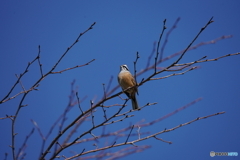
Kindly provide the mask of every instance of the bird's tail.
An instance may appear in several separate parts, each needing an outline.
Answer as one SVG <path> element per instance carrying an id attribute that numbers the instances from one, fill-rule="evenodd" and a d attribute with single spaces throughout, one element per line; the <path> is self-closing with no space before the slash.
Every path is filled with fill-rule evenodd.
<path id="1" fill-rule="evenodd" d="M 139 108 L 138 103 L 136 97 L 136 95 L 134 94 L 131 99 L 132 103 L 132 107 L 134 111 L 135 110 Z"/>

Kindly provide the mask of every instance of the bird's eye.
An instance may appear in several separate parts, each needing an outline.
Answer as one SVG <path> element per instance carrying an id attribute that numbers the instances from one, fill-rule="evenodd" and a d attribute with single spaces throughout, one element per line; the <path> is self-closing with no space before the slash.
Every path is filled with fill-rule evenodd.
<path id="1" fill-rule="evenodd" d="M 123 65 L 123 68 L 126 70 L 128 70 L 128 67 L 125 65 Z"/>

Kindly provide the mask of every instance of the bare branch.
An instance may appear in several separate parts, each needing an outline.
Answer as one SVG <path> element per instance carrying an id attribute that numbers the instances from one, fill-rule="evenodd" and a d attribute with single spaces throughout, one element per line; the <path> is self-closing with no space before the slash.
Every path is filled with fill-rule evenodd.
<path id="1" fill-rule="evenodd" d="M 80 101 L 78 96 L 78 92 L 76 92 L 77 99 L 78 101 L 78 105 L 80 110 L 83 115 L 84 113 L 82 109 L 81 110 Z"/>
<path id="2" fill-rule="evenodd" d="M 133 117 L 135 115 L 126 115 L 126 116 L 118 120 L 113 121 L 108 123 L 103 124 L 103 125 L 107 125 L 115 123 L 122 121 L 127 118 Z"/>
<path id="3" fill-rule="evenodd" d="M 35 121 L 31 119 L 31 121 L 33 124 L 37 129 L 42 139 L 45 140 L 46 139 L 41 131 L 40 127 L 38 125 Z"/>
<path id="4" fill-rule="evenodd" d="M 163 22 L 163 26 L 162 33 L 160 35 L 158 42 L 156 54 L 155 61 L 154 65 L 155 65 L 154 73 L 156 73 L 157 64 L 159 53 L 159 49 L 161 40 L 164 32 L 166 28 L 166 24 L 165 26 L 166 22 L 166 18 Z"/>
<path id="5" fill-rule="evenodd" d="M 37 57 L 40 70 L 41 76 L 42 78 L 43 76 L 42 65 L 40 61 L 40 52 L 41 54 L 40 44 L 38 47 L 39 52 L 38 53 L 38 57 Z"/>
<path id="6" fill-rule="evenodd" d="M 92 62 L 96 60 L 94 59 L 90 60 L 92 61 L 87 62 L 87 63 L 82 65 L 78 65 L 74 67 L 69 68 L 59 71 L 55 72 L 51 72 L 51 74 L 55 74 L 64 72 L 70 70 L 81 67 L 88 65 Z"/>
<path id="7" fill-rule="evenodd" d="M 193 64 L 205 62 L 216 61 L 223 58 L 230 56 L 239 55 L 240 53 L 240 52 L 236 52 L 238 53 L 229 54 L 225 55 L 212 59 L 201 60 L 187 63 L 181 64 L 176 64 L 173 66 L 180 66 L 189 65 L 189 66 Z"/>
<path id="8" fill-rule="evenodd" d="M 210 115 L 202 117 L 200 117 L 186 123 L 182 124 L 179 125 L 170 129 L 166 129 L 162 131 L 156 133 L 149 136 L 129 142 L 125 143 L 127 142 L 112 145 L 96 149 L 87 151 L 80 154 L 77 154 L 71 157 L 65 159 L 65 160 L 69 160 L 80 156 L 83 155 L 91 153 L 96 152 L 103 150 L 109 149 L 110 148 L 117 147 L 125 145 L 130 144 L 135 146 L 135 143 L 151 138 L 163 133 L 169 132 L 184 126 L 190 124 L 199 120 L 205 119 L 210 117 L 226 113 L 224 112 L 220 112 Z"/>
<path id="9" fill-rule="evenodd" d="M 134 127 L 134 124 L 131 129 L 129 134 L 128 135 L 127 140 L 126 138 L 125 145 L 127 143 L 132 131 Z"/>
<path id="10" fill-rule="evenodd" d="M 221 40 L 229 38 L 232 38 L 232 35 L 225 35 L 227 36 L 222 36 L 213 40 L 205 42 L 201 42 L 189 48 L 188 51 L 192 50 L 197 49 L 197 48 L 205 45 L 214 44 Z M 177 52 L 169 56 L 164 58 L 160 61 L 157 62 L 158 64 L 162 62 L 166 61 L 175 57 L 182 54 L 185 50 L 185 49 L 179 52 Z M 155 65 L 154 64 L 149 67 L 147 67 L 139 72 L 138 74 L 137 72 L 137 76 L 139 76 L 148 71 L 152 69 L 154 69 Z M 114 88 L 112 92 L 109 93 L 111 93 L 117 89 L 118 87 L 118 86 Z"/>
<path id="11" fill-rule="evenodd" d="M 154 138 L 163 142 L 170 144 L 172 144 L 172 142 L 170 141 L 166 141 L 160 138 L 158 138 L 155 136 L 153 136 Z"/>
<path id="12" fill-rule="evenodd" d="M 24 93 L 26 92 L 26 91 L 20 79 L 19 82 L 22 88 Z M 18 75 L 16 73 L 15 76 L 19 79 Z"/>
<path id="13" fill-rule="evenodd" d="M 26 137 L 23 144 L 20 148 L 16 157 L 17 157 L 17 159 L 23 154 L 25 153 L 23 153 L 25 148 L 26 148 L 26 145 L 28 140 L 34 132 L 35 129 L 33 128 L 31 131 Z"/>
<path id="14" fill-rule="evenodd" d="M 153 46 L 151 53 L 148 58 L 146 67 L 144 68 L 148 68 L 150 64 L 152 58 L 156 50 L 155 47 L 156 49 L 156 41 L 155 43 L 154 41 Z"/>
<path id="15" fill-rule="evenodd" d="M 65 140 L 64 139 L 63 146 L 69 145 L 67 143 L 73 135 L 73 134 L 77 132 L 78 127 L 83 123 L 84 123 L 87 117 L 89 117 L 89 114 L 86 114 L 85 116 L 78 121 L 77 121 L 75 126 L 72 130 L 68 135 Z"/>
<path id="16" fill-rule="evenodd" d="M 199 117 L 191 121 L 187 122 L 183 124 L 181 124 L 177 126 L 170 129 L 165 129 L 162 131 L 156 133 L 149 136 L 147 136 L 143 138 L 136 140 L 135 140 L 131 142 L 128 143 L 134 143 L 142 141 L 153 137 L 163 133 L 169 132 L 184 126 L 190 124 L 199 120 L 205 119 L 210 117 L 226 113 L 223 111 L 224 112 L 220 112 L 206 116 L 203 117 Z"/>
<path id="17" fill-rule="evenodd" d="M 74 45 L 78 42 L 79 42 L 79 39 L 86 33 L 93 28 L 93 27 L 96 23 L 95 21 L 89 28 L 82 33 L 79 34 L 79 35 L 73 44 L 69 47 L 67 49 L 64 53 L 59 59 L 56 64 L 55 64 L 51 70 L 51 72 L 55 69 L 64 57 Z"/>
<path id="18" fill-rule="evenodd" d="M 114 160 L 118 158 L 118 159 L 122 157 L 126 157 L 126 156 L 134 153 L 138 153 L 143 151 L 151 147 L 147 145 L 143 145 L 145 146 L 131 147 L 124 148 L 114 153 L 112 153 L 111 157 L 105 160 Z M 110 155 L 105 155 L 108 156 Z"/>
<path id="19" fill-rule="evenodd" d="M 63 148 L 61 144 L 58 142 L 55 143 L 61 147 L 59 148 Z"/>
<path id="20" fill-rule="evenodd" d="M 136 67 L 137 62 L 140 57 L 138 51 L 136 54 L 136 60 L 134 62 L 134 78 L 137 85 L 136 72 L 137 72 Z"/>
<path id="21" fill-rule="evenodd" d="M 4 160 L 7 160 L 8 154 L 9 153 L 5 153 L 5 157 Z"/>
<path id="22" fill-rule="evenodd" d="M 200 101 L 201 100 L 203 99 L 201 98 L 197 98 L 199 99 L 196 99 L 193 101 L 184 106 L 179 108 L 168 114 L 167 114 L 164 116 L 150 122 L 148 123 L 138 125 L 142 127 L 143 127 L 147 126 L 152 125 L 165 119 L 179 112 L 180 111 L 181 111 L 187 108 Z"/>
<path id="23" fill-rule="evenodd" d="M 164 50 L 167 44 L 168 40 L 169 37 L 172 32 L 177 26 L 178 22 L 180 21 L 180 17 L 178 17 L 175 22 L 174 24 L 166 34 L 165 40 L 162 46 L 160 54 L 160 58 L 158 62 L 161 62 L 164 54 Z"/>
<path id="24" fill-rule="evenodd" d="M 179 58 L 172 64 L 177 64 L 182 58 L 192 45 L 199 36 L 208 26 L 208 25 L 212 23 L 214 21 L 212 20 L 213 18 L 212 16 L 210 19 L 204 27 L 202 28 L 201 29 L 199 32 L 192 41 L 186 48 Z"/>
<path id="25" fill-rule="evenodd" d="M 6 115 L 6 117 L 1 117 L 0 120 L 7 119 L 8 118 L 12 120 L 14 120 L 11 118 L 16 116 L 10 116 Z"/>
<path id="26" fill-rule="evenodd" d="M 0 102 L 0 104 L 5 102 L 7 102 L 3 100 L 6 100 L 8 98 L 16 86 L 20 81 L 23 76 L 27 73 L 29 68 L 37 59 L 37 56 L 35 59 L 28 63 L 28 64 L 24 72 L 21 74 L 20 75 L 16 82 L 15 83 L 7 94 Z"/>
<path id="27" fill-rule="evenodd" d="M 197 49 L 197 48 L 205 45 L 214 44 L 221 40 L 229 38 L 232 38 L 232 35 L 225 35 L 227 36 L 222 36 L 213 40 L 205 42 L 201 42 L 189 48 L 188 51 L 192 50 Z M 184 50 L 173 54 L 169 56 L 164 58 L 160 61 L 157 62 L 158 65 L 160 63 L 168 60 L 182 54 L 185 50 L 184 48 Z M 136 75 L 136 77 L 137 77 L 150 70 L 155 68 L 155 64 L 151 65 L 152 66 L 146 65 L 148 66 L 144 69 L 139 71 Z M 114 87 L 113 88 L 113 89 L 107 93 L 107 97 L 108 96 L 115 92 L 120 86 L 118 85 Z M 116 94 L 118 95 L 121 93 Z M 176 65 L 177 64 L 173 65 L 176 66 Z"/>
<path id="28" fill-rule="evenodd" d="M 138 126 L 138 131 L 137 129 L 138 135 L 139 140 L 140 138 L 140 130 L 141 128 L 138 124 L 137 128 Z"/>
<path id="29" fill-rule="evenodd" d="M 183 72 L 179 73 L 174 73 L 163 77 L 157 78 L 152 78 L 149 80 L 157 80 L 167 78 L 173 76 L 182 75 L 188 72 L 198 68 L 199 67 L 194 66 L 196 67 L 191 67 L 191 68 Z"/>
<path id="30" fill-rule="evenodd" d="M 156 133 L 151 133 L 146 132 L 140 133 L 140 128 L 152 125 L 168 117 L 169 117 L 201 100 L 201 98 L 197 99 L 190 103 L 166 115 L 151 122 L 142 124 L 144 122 L 140 121 L 128 127 L 109 133 L 105 130 L 105 126 L 113 124 L 134 116 L 131 112 L 135 110 L 123 111 L 129 99 L 125 99 L 124 104 L 116 104 L 105 106 L 108 100 L 118 97 L 123 93 L 131 89 L 131 88 L 140 86 L 147 82 L 154 80 L 158 80 L 178 75 L 182 75 L 198 68 L 198 66 L 190 67 L 194 64 L 204 62 L 217 61 L 217 60 L 228 56 L 239 55 L 239 53 L 230 54 L 213 59 L 205 59 L 205 56 L 198 60 L 182 64 L 179 63 L 189 50 L 194 49 L 202 45 L 211 44 L 227 37 L 222 37 L 213 41 L 192 46 L 195 41 L 207 26 L 213 22 L 211 18 L 208 22 L 197 34 L 187 47 L 182 51 L 165 58 L 163 58 L 164 49 L 168 41 L 168 37 L 175 28 L 179 20 L 178 18 L 175 23 L 168 33 L 160 52 L 159 53 L 160 44 L 163 34 L 166 29 L 166 19 L 164 20 L 162 32 L 161 32 L 156 49 L 155 61 L 150 66 L 150 60 L 146 68 L 137 73 L 136 65 L 139 58 L 138 51 L 134 63 L 134 77 L 137 83 L 137 76 L 150 70 L 155 71 L 149 75 L 145 77 L 137 84 L 113 95 L 111 95 L 119 86 L 114 87 L 113 89 L 109 91 L 114 76 L 110 78 L 107 89 L 103 83 L 103 98 L 97 102 L 90 101 L 90 107 L 83 111 L 80 105 L 80 101 L 77 90 L 73 88 L 75 80 L 71 86 L 71 93 L 69 97 L 69 102 L 62 115 L 57 120 L 50 129 L 45 138 L 40 128 L 35 121 L 31 120 L 43 140 L 41 151 L 39 159 L 44 160 L 51 151 L 50 159 L 61 158 L 71 159 L 90 153 L 101 151 L 99 154 L 95 155 L 95 158 L 101 158 L 107 154 L 102 150 L 104 150 L 119 146 L 130 145 L 129 149 L 133 150 L 128 152 L 124 149 L 109 155 L 109 159 L 119 158 L 135 152 L 142 151 L 135 144 L 146 139 L 153 138 L 171 144 L 172 142 L 161 139 L 156 136 L 176 129 L 202 119 L 225 113 L 226 112 L 220 112 L 203 117 L 198 118 L 172 128 L 163 130 Z M 14 160 L 19 159 L 24 159 L 26 155 L 24 152 L 28 138 L 32 135 L 33 131 L 27 136 L 17 155 L 15 155 L 15 137 L 17 134 L 15 131 L 15 123 L 21 108 L 25 106 L 24 100 L 31 91 L 36 90 L 42 80 L 46 78 L 48 75 L 62 73 L 66 71 L 88 65 L 96 59 L 93 59 L 85 64 L 58 71 L 55 71 L 65 56 L 75 44 L 79 42 L 80 37 L 90 30 L 95 24 L 94 22 L 89 28 L 82 33 L 80 33 L 76 40 L 71 44 L 48 71 L 45 75 L 43 72 L 42 65 L 40 59 L 41 50 L 39 45 L 38 52 L 38 56 L 30 63 L 29 63 L 24 72 L 17 77 L 17 81 L 9 92 L 0 103 L 3 103 L 16 97 L 19 95 L 23 94 L 18 105 L 15 115 L 1 118 L 0 119 L 4 119 L 8 118 L 12 120 L 12 145 L 10 146 L 12 150 L 12 156 Z M 26 74 L 31 64 L 36 61 L 38 61 L 41 76 L 31 87 L 30 89 L 25 89 L 21 81 L 22 76 Z M 63 150 L 84 142 L 89 142 L 94 141 L 94 149 L 85 151 L 85 147 L 80 153 L 68 158 L 65 156 L 60 154 Z M 70 123 L 66 125 L 67 115 L 71 109 L 78 105 L 81 112 Z M 162 62 L 177 55 L 181 56 L 167 67 L 158 67 L 157 65 Z M 55 137 L 48 142 L 48 145 L 45 149 L 45 143 L 47 143 L 47 139 L 60 121 L 59 132 Z M 14 96 L 10 97 L 17 83 L 21 85 L 23 91 L 18 93 Z M 113 138 L 102 147 L 97 143 L 107 137 Z M 84 130 L 79 129 L 82 123 L 92 123 L 88 129 Z M 99 122 L 97 111 L 99 111 L 97 107 L 101 107 L 103 112 L 103 117 Z M 160 77 L 159 74 L 166 72 L 173 72 L 175 73 Z M 147 106 L 154 105 L 158 103 L 148 103 L 136 111 L 138 111 Z M 115 112 L 106 112 L 117 107 L 108 108 L 112 106 L 119 106 Z M 103 128 L 102 133 L 99 134 L 97 131 L 100 127 Z M 134 141 L 129 141 L 130 136 L 136 138 Z M 133 128 L 137 128 L 137 133 L 132 133 Z M 124 137 L 123 141 L 119 143 L 119 139 L 123 139 L 122 137 Z M 90 135 L 93 137 L 87 138 L 85 137 Z M 155 52 L 155 45 L 153 50 Z"/>
<path id="31" fill-rule="evenodd" d="M 74 43 L 66 50 L 53 67 L 52 69 L 36 81 L 34 85 L 33 84 L 30 91 L 32 91 L 32 88 L 34 88 L 39 85 L 40 82 L 46 77 L 50 74 L 51 74 L 54 69 L 56 68 L 63 58 L 69 51 L 79 40 L 82 35 L 83 35 L 92 28 L 95 24 L 95 21 L 87 30 L 80 34 Z M 15 114 L 16 117 L 13 119 L 12 124 L 12 156 L 14 160 L 16 159 L 15 152 L 15 134 L 16 136 L 15 129 L 15 124 L 18 114 L 23 106 L 22 104 L 26 97 L 29 92 L 26 92 L 21 99 Z M 15 87 L 19 82 L 22 76 L 27 72 L 29 67 L 33 62 L 37 60 L 38 56 L 30 63 L 29 63 L 23 74 L 20 74 L 20 75 L 17 81 L 10 91 L 0 103 L 7 98 Z M 44 153 L 47 153 L 43 155 L 43 157 L 48 153 L 46 152 Z"/>
<path id="32" fill-rule="evenodd" d="M 94 121 L 93 108 L 93 102 L 94 101 L 90 100 L 91 113 L 92 121 L 93 129 L 95 126 Z"/>
<path id="33" fill-rule="evenodd" d="M 63 149 L 60 148 L 59 150 L 54 153 L 54 155 L 49 159 L 54 159 L 55 156 L 59 154 L 62 150 L 74 144 L 81 138 L 87 134 L 91 134 L 92 136 L 92 130 L 93 130 L 99 127 L 103 126 L 103 124 L 107 122 L 108 121 L 109 121 L 122 111 L 123 107 L 124 109 L 126 105 L 125 105 L 129 99 L 127 99 L 124 104 L 116 113 L 106 120 L 101 123 L 97 125 L 93 125 L 95 126 L 91 128 L 87 131 L 86 131 L 79 136 L 77 138 L 67 145 L 65 145 Z M 43 154 L 44 156 L 45 152 L 47 155 L 47 151 L 49 151 L 52 145 L 57 142 L 58 139 L 72 126 L 84 115 L 81 115 L 77 118 L 60 133 L 62 134 L 58 134 L 55 138 L 51 143 L 47 149 Z M 85 114 L 91 112 L 91 109 L 89 109 L 89 110 L 85 112 Z"/>

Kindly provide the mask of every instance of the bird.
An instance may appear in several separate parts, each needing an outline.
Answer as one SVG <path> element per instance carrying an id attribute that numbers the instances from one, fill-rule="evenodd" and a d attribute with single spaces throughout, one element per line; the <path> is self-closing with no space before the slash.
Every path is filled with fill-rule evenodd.
<path id="1" fill-rule="evenodd" d="M 134 86 L 136 86 L 136 82 L 134 78 L 130 72 L 127 66 L 128 65 L 121 65 L 120 67 L 120 71 L 118 75 L 118 82 L 122 89 L 122 90 L 126 90 L 128 88 L 132 87 L 131 89 L 130 89 L 126 91 L 125 92 L 125 93 L 128 97 L 129 98 L 131 99 L 132 105 L 132 109 L 135 110 L 139 108 L 138 103 L 136 97 L 136 92 L 138 95 L 138 91 L 137 87 L 133 87 Z"/>

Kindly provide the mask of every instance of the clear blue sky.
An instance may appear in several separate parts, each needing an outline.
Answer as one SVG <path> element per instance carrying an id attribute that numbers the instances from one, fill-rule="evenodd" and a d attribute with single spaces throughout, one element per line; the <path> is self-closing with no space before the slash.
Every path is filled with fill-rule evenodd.
<path id="1" fill-rule="evenodd" d="M 0 1 L 0 76 L 0 100 L 4 97 L 16 80 L 15 74 L 19 74 L 23 72 L 27 64 L 37 56 L 38 50 L 38 45 L 41 45 L 41 60 L 44 72 L 48 71 L 56 61 L 75 40 L 79 33 L 88 28 L 95 21 L 94 29 L 85 34 L 80 41 L 66 56 L 58 67 L 56 71 L 86 63 L 92 59 L 97 59 L 91 65 L 56 75 L 51 75 L 40 83 L 40 91 L 31 93 L 23 103 L 29 105 L 22 109 L 16 123 L 16 150 L 20 147 L 26 136 L 34 126 L 29 119 L 36 121 L 45 135 L 67 105 L 70 92 L 70 84 L 75 78 L 79 91 L 79 96 L 88 98 L 81 104 L 84 109 L 89 108 L 89 101 L 93 99 L 97 101 L 103 96 L 102 83 L 108 83 L 110 77 L 114 76 L 112 87 L 117 85 L 117 76 L 120 64 L 127 64 L 133 73 L 133 62 L 138 50 L 140 57 L 138 64 L 138 71 L 146 66 L 147 59 L 152 50 L 153 43 L 157 41 L 162 27 L 162 21 L 167 18 L 167 32 L 179 16 L 181 19 L 177 27 L 170 36 L 168 44 L 165 50 L 166 57 L 185 48 L 210 18 L 214 15 L 214 21 L 200 36 L 194 44 L 215 39 L 224 35 L 233 35 L 232 38 L 220 41 L 215 44 L 204 46 L 187 53 L 182 62 L 192 62 L 202 57 L 215 58 L 227 54 L 240 52 L 240 29 L 239 14 L 240 2 L 236 0 L 202 0 L 194 1 L 180 0 L 120 1 L 80 1 L 76 0 L 68 1 Z M 152 139 L 138 143 L 136 145 L 151 145 L 151 148 L 143 152 L 133 154 L 122 158 L 126 160 L 135 159 L 212 159 L 209 155 L 210 151 L 223 152 L 229 152 L 234 151 L 240 153 L 239 125 L 240 105 L 240 55 L 222 59 L 216 62 L 202 63 L 200 68 L 186 74 L 148 83 L 139 88 L 138 100 L 140 105 L 158 101 L 157 105 L 148 107 L 138 112 L 134 112 L 135 116 L 123 122 L 118 123 L 116 127 L 108 127 L 106 131 L 112 131 L 129 126 L 130 121 L 133 125 L 142 120 L 149 122 L 165 115 L 202 96 L 202 101 L 186 109 L 151 127 L 141 129 L 149 132 L 154 133 L 184 123 L 199 117 L 226 110 L 225 114 L 196 122 L 169 133 L 162 134 L 158 137 L 173 142 L 171 145 Z M 12 159 L 10 146 L 11 142 L 11 124 L 10 119 L 0 120 L 0 159 L 4 158 L 4 153 L 9 153 L 8 159 Z M 29 140 L 26 150 L 27 154 L 26 159 L 38 159 L 41 143 L 41 138 L 36 130 Z M 14 114 L 20 97 L 0 105 L 0 117 Z M 37 63 L 30 68 L 28 73 L 22 82 L 27 89 L 40 75 Z M 95 148 L 90 143 L 85 146 L 80 146 L 72 150 L 79 153 L 84 148 L 90 150 Z M 77 116 L 78 110 L 77 106 L 68 116 L 68 122 Z M 171 63 L 173 59 L 162 64 L 161 67 L 165 67 Z M 108 104 L 123 102 L 117 98 Z M 151 73 L 147 73 L 138 78 L 139 81 Z M 17 93 L 21 91 L 20 85 L 13 93 Z M 64 152 L 67 157 L 73 153 Z M 56 130 L 50 138 L 57 134 Z M 104 146 L 104 142 L 98 146 Z M 133 140 L 138 137 L 129 138 Z M 215 159 L 224 159 L 219 157 Z"/>

